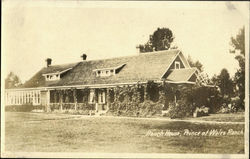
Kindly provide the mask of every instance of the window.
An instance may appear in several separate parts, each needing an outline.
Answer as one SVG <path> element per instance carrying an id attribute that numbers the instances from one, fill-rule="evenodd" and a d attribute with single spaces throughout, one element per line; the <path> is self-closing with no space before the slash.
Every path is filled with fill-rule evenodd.
<path id="1" fill-rule="evenodd" d="M 46 75 L 46 81 L 50 81 L 59 80 L 60 79 L 60 75 L 58 74 L 55 74 L 51 75 Z"/>
<path id="2" fill-rule="evenodd" d="M 175 61 L 175 69 L 180 69 L 180 62 L 179 61 Z"/>
<path id="3" fill-rule="evenodd" d="M 112 70 L 100 70 L 96 71 L 96 76 L 99 77 L 99 76 L 102 77 L 106 77 L 111 75 L 115 73 L 112 73 L 115 71 Z"/>
<path id="4" fill-rule="evenodd" d="M 100 76 L 101 72 L 102 71 L 97 71 L 97 76 Z"/>

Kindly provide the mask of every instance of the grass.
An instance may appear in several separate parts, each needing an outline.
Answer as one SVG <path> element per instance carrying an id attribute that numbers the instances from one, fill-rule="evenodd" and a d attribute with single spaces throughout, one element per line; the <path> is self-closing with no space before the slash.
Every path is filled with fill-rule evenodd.
<path id="1" fill-rule="evenodd" d="M 6 115 L 6 120 L 5 129 L 6 133 L 5 142 L 5 150 L 7 151 L 40 152 L 94 152 L 117 153 L 202 153 L 224 153 L 231 154 L 244 153 L 244 135 L 222 136 L 162 136 L 158 137 L 154 136 L 146 136 L 149 130 L 153 132 L 159 132 L 168 130 L 172 132 L 178 132 L 183 133 L 185 128 L 194 131 L 205 131 L 213 129 L 228 131 L 229 129 L 238 130 L 244 130 L 244 124 L 220 124 L 194 123 L 182 121 L 176 121 L 145 119 L 124 118 L 104 117 L 83 117 L 70 115 L 60 114 L 28 113 L 20 113 L 8 112 Z"/>
<path id="2" fill-rule="evenodd" d="M 209 114 L 209 116 L 205 116 L 196 118 L 189 118 L 187 119 L 196 120 L 211 121 L 226 122 L 244 122 L 245 120 L 244 116 L 244 112 L 240 112 L 238 113 L 221 114 Z"/>

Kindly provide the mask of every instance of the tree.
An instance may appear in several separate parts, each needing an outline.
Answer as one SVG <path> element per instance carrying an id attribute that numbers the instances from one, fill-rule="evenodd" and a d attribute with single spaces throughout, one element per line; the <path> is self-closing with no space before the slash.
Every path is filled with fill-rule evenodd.
<path id="1" fill-rule="evenodd" d="M 213 85 L 218 85 L 218 78 L 216 74 L 214 74 L 210 80 Z"/>
<path id="2" fill-rule="evenodd" d="M 187 60 L 189 63 L 191 67 L 195 67 L 201 72 L 203 72 L 203 66 L 200 61 L 197 60 L 196 62 L 193 61 L 191 57 L 192 56 L 188 56 Z"/>
<path id="3" fill-rule="evenodd" d="M 229 52 L 235 54 L 235 58 L 239 63 L 239 67 L 240 67 L 235 74 L 234 80 L 238 89 L 237 88 L 237 93 L 240 99 L 240 106 L 243 110 L 245 107 L 244 101 L 245 99 L 245 29 L 244 27 L 240 29 L 239 32 L 236 36 L 237 37 L 231 37 L 231 41 L 230 43 L 233 48 Z"/>
<path id="4" fill-rule="evenodd" d="M 174 38 L 172 31 L 168 28 L 164 28 L 164 27 L 162 28 L 158 28 L 153 34 L 149 36 L 149 39 L 147 43 L 143 45 L 140 44 L 138 47 L 140 51 L 140 53 L 149 52 L 155 51 L 166 50 L 170 49 L 171 43 L 173 42 Z M 176 46 L 175 47 L 176 49 Z"/>
<path id="5" fill-rule="evenodd" d="M 10 72 L 5 80 L 5 88 L 7 89 L 12 88 L 16 88 L 20 86 L 21 86 L 22 83 L 21 82 L 20 78 L 12 72 Z"/>
<path id="6" fill-rule="evenodd" d="M 225 96 L 232 97 L 233 93 L 233 83 L 232 79 L 231 79 L 229 74 L 227 70 L 227 69 L 224 68 L 224 70 L 223 68 L 217 78 L 217 85 L 219 86 L 222 96 L 225 97 Z"/>

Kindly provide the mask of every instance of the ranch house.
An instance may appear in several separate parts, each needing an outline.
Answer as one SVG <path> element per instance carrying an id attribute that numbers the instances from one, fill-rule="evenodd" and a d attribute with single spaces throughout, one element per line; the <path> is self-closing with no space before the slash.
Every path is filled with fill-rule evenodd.
<path id="1" fill-rule="evenodd" d="M 38 71 L 33 77 L 23 84 L 21 88 L 15 89 L 7 89 L 5 92 L 5 106 L 16 105 L 24 105 L 43 106 L 46 111 L 69 109 L 84 109 L 86 105 L 91 106 L 92 111 L 101 112 L 109 111 L 109 107 L 114 101 L 115 96 L 114 89 L 128 87 L 136 85 L 140 85 L 142 89 L 139 95 L 146 97 L 146 86 L 149 80 L 155 83 L 163 83 L 174 85 L 187 85 L 206 84 L 206 81 L 202 77 L 197 69 L 190 66 L 188 62 L 180 50 L 175 49 L 173 50 L 157 51 L 149 53 L 143 53 L 133 56 L 129 56 L 97 60 L 87 60 L 87 55 L 83 55 L 82 61 L 69 64 L 55 65 L 51 65 L 51 59 L 47 61 L 47 66 Z M 178 99 L 178 93 L 177 93 L 173 100 Z M 143 101 L 143 97 L 139 99 Z"/>

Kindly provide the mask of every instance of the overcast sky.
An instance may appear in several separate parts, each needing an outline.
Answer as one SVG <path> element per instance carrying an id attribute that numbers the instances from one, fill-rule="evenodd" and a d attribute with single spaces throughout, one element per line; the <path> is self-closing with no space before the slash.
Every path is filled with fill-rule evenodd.
<path id="1" fill-rule="evenodd" d="M 195 60 L 199 60 L 204 66 L 205 71 L 210 77 L 214 74 L 218 74 L 222 68 L 227 68 L 232 76 L 238 68 L 238 64 L 233 55 L 229 53 L 230 43 L 230 36 L 235 36 L 239 29 L 244 25 L 248 25 L 249 19 L 249 2 L 234 2 L 230 3 L 222 2 L 129 2 L 107 2 L 59 1 L 49 2 L 44 0 L 42 1 L 3 1 L 2 26 L 2 61 L 4 72 L 3 77 L 6 77 L 6 73 L 12 71 L 20 77 L 23 83 L 27 80 L 43 67 L 45 66 L 45 59 L 48 57 L 52 58 L 52 64 L 61 64 L 81 61 L 80 57 L 82 53 L 86 53 L 89 60 L 131 55 L 136 55 L 136 45 L 145 43 L 153 32 L 159 27 L 168 27 L 173 31 L 175 38 L 174 43 L 181 49 L 185 56 L 189 55 Z"/>

